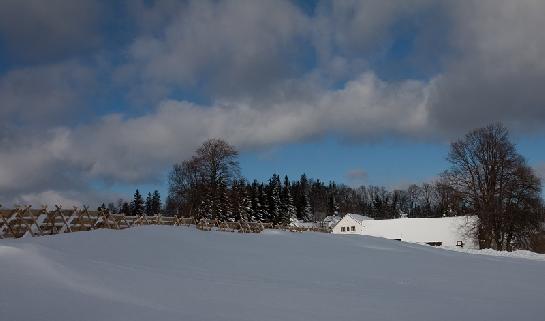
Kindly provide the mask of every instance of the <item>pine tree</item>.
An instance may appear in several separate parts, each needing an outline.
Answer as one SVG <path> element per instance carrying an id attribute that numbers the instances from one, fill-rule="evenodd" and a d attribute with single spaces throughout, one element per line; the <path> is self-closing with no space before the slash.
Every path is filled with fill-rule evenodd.
<path id="1" fill-rule="evenodd" d="M 162 212 L 162 207 L 160 194 L 158 190 L 155 190 L 152 195 L 151 206 L 151 207 L 152 214 L 158 214 Z"/>
<path id="2" fill-rule="evenodd" d="M 209 192 L 210 188 L 208 188 L 204 195 L 198 208 L 197 209 L 198 219 L 212 219 L 214 216 L 214 201 L 212 198 L 212 193 Z"/>
<path id="3" fill-rule="evenodd" d="M 152 207 L 152 196 L 150 192 L 148 192 L 148 194 L 146 198 L 145 205 L 145 215 L 150 216 L 154 214 Z"/>
<path id="4" fill-rule="evenodd" d="M 298 183 L 298 189 L 296 205 L 297 207 L 297 213 L 298 219 L 303 221 L 308 222 L 312 220 L 312 210 L 310 196 L 309 197 L 310 187 L 309 182 L 306 176 L 306 174 L 302 174 Z"/>
<path id="5" fill-rule="evenodd" d="M 265 190 L 264 184 L 260 184 L 259 187 L 259 194 L 258 199 L 259 197 L 259 202 L 261 205 L 261 212 L 259 215 L 261 218 L 261 222 L 270 222 L 269 207 L 267 194 Z"/>
<path id="6" fill-rule="evenodd" d="M 131 209 L 129 203 L 127 202 L 122 202 L 121 208 L 120 209 L 120 213 L 126 215 L 132 215 Z"/>
<path id="7" fill-rule="evenodd" d="M 109 202 L 107 207 L 110 212 L 110 213 L 115 214 L 119 213 L 118 212 L 118 209 L 116 207 L 113 202 Z"/>
<path id="8" fill-rule="evenodd" d="M 250 218 L 251 221 L 258 222 L 263 222 L 264 219 L 262 206 L 260 198 L 260 191 L 259 186 L 256 180 L 255 179 L 251 186 L 251 199 L 252 211 L 252 215 Z"/>
<path id="9" fill-rule="evenodd" d="M 337 203 L 337 188 L 335 183 L 331 182 L 328 189 L 329 189 L 328 206 L 328 214 L 331 215 L 338 215 L 339 211 L 339 207 Z"/>
<path id="10" fill-rule="evenodd" d="M 251 201 L 247 192 L 247 188 L 243 186 L 241 190 L 240 200 L 239 207 L 239 221 L 244 222 L 248 222 L 251 218 L 253 216 L 252 209 L 252 205 Z"/>
<path id="11" fill-rule="evenodd" d="M 288 176 L 285 176 L 283 189 L 282 194 L 282 202 L 283 208 L 281 218 L 281 224 L 288 224 L 293 221 L 297 220 L 297 212 L 293 199 L 291 195 L 291 188 Z"/>
<path id="12" fill-rule="evenodd" d="M 225 181 L 221 181 L 218 187 L 217 200 L 217 218 L 221 221 L 234 221 L 233 217 L 233 213 L 231 205 L 229 198 L 227 185 Z"/>
<path id="13" fill-rule="evenodd" d="M 229 200 L 231 208 L 231 214 L 230 221 L 242 221 L 246 222 L 249 220 L 251 211 L 251 203 L 248 197 L 246 190 L 246 183 L 243 179 L 234 181 L 229 194 Z"/>
<path id="14" fill-rule="evenodd" d="M 139 216 L 144 214 L 144 209 L 145 211 L 144 205 L 144 201 L 138 189 L 136 189 L 136 191 L 134 195 L 134 198 L 131 204 L 131 214 L 135 216 Z"/>
<path id="15" fill-rule="evenodd" d="M 281 223 L 282 219 L 281 217 L 282 205 L 280 194 L 281 185 L 280 184 L 280 179 L 278 175 L 274 174 L 269 181 L 268 189 L 268 201 L 269 209 L 268 213 L 269 215 L 268 219 L 275 224 Z"/>
<path id="16" fill-rule="evenodd" d="M 303 196 L 303 208 L 302 217 L 303 221 L 308 222 L 312 221 L 312 209 L 310 201 L 310 197 L 309 197 L 308 193 L 304 193 Z"/>
<path id="17" fill-rule="evenodd" d="M 246 183 L 244 187 L 242 206 L 246 209 L 246 221 L 253 222 L 255 221 L 255 215 L 253 201 L 253 193 L 252 186 L 248 183 Z"/>

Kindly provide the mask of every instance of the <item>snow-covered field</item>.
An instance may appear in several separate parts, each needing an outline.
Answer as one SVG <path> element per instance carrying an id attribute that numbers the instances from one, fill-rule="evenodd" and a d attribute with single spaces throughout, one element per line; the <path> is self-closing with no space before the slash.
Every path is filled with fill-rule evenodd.
<path id="1" fill-rule="evenodd" d="M 267 231 L 262 234 L 246 234 L 198 231 L 194 229 L 165 226 L 147 226 L 120 231 L 104 230 L 68 234 L 47 237 L 0 241 L 0 321 L 33 320 L 71 321 L 96 320 L 250 320 L 254 321 L 277 320 L 457 320 L 545 320 L 545 262 L 517 258 L 474 255 L 366 236 L 344 236 L 328 234 Z"/>

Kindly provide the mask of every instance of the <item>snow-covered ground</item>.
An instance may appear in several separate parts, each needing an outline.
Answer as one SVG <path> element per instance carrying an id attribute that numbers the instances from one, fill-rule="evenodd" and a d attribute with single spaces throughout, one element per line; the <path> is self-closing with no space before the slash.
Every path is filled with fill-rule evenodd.
<path id="1" fill-rule="evenodd" d="M 103 230 L 15 240 L 0 240 L 0 320 L 12 321 L 23 320 L 79 321 L 90 320 L 257 320 L 261 321 L 274 320 L 456 320 L 545 320 L 545 262 L 517 258 L 474 255 L 367 236 L 344 236 L 331 234 L 266 231 L 261 234 L 245 234 L 218 232 L 203 232 L 190 228 L 163 226 L 145 226 L 121 231 Z"/>
<path id="2" fill-rule="evenodd" d="M 501 257 L 506 257 L 523 258 L 533 260 L 545 261 L 545 254 L 541 254 L 525 250 L 519 250 L 510 252 L 504 251 L 498 251 L 491 249 L 482 249 L 482 250 L 446 246 L 441 248 L 448 250 L 466 253 L 480 255 L 496 256 Z"/>

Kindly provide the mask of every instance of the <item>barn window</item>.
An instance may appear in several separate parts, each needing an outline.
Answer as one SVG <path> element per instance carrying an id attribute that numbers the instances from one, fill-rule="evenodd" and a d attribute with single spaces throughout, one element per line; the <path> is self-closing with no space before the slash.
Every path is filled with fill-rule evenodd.
<path id="1" fill-rule="evenodd" d="M 341 227 L 341 232 L 345 232 L 345 227 Z"/>
<path id="2" fill-rule="evenodd" d="M 355 231 L 355 226 L 352 226 L 351 229 L 351 231 Z"/>

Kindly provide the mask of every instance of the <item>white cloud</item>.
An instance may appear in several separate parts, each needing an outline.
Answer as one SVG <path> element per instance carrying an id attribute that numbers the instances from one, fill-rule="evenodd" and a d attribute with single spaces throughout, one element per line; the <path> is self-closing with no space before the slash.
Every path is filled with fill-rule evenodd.
<path id="1" fill-rule="evenodd" d="M 96 179 L 118 182 L 138 182 L 151 180 L 173 163 L 187 158 L 202 141 L 211 137 L 224 138 L 242 150 L 303 140 L 331 133 L 362 141 L 393 135 L 407 137 L 440 138 L 497 120 L 504 120 L 511 128 L 542 129 L 545 122 L 545 95 L 540 87 L 545 81 L 545 44 L 543 11 L 545 3 L 541 1 L 481 1 L 437 3 L 425 0 L 397 4 L 381 1 L 337 1 L 319 3 L 315 15 L 307 15 L 290 1 L 193 1 L 129 2 L 129 10 L 140 20 L 135 39 L 125 50 L 127 61 L 112 71 L 112 77 L 135 98 L 152 99 L 156 108 L 139 116 L 114 114 L 88 120 L 77 126 L 67 124 L 66 115 L 72 111 L 81 112 L 85 107 L 84 98 L 94 87 L 97 78 L 96 70 L 73 61 L 57 62 L 10 71 L 0 77 L 0 116 L 4 121 L 0 127 L 0 193 L 9 198 L 22 197 L 35 200 L 65 196 L 70 191 L 88 191 L 88 181 Z M 395 25 L 400 19 L 415 18 L 421 12 L 434 9 L 447 16 L 445 42 L 451 51 L 436 59 L 443 62 L 441 71 L 425 80 L 383 81 L 370 68 L 369 59 L 380 55 L 388 48 Z M 175 91 L 204 94 L 212 102 L 205 106 L 168 98 Z M 63 21 L 48 26 L 50 36 L 60 35 L 64 43 L 83 48 L 71 32 L 64 34 Z M 300 55 L 306 50 L 314 51 L 317 66 L 306 66 Z M 85 20 L 81 29 L 73 34 L 82 35 L 96 27 L 95 22 Z M 2 21 L 0 28 L 12 28 L 10 23 Z M 58 12 L 46 11 L 47 21 Z M 434 29 L 435 24 L 418 29 Z"/>
<path id="2" fill-rule="evenodd" d="M 190 103 L 172 100 L 163 102 L 156 111 L 140 117 L 126 118 L 119 115 L 111 115 L 98 122 L 75 128 L 59 128 L 44 135 L 25 138 L 0 151 L 0 168 L 7 169 L 0 172 L 0 192 L 46 187 L 48 183 L 63 182 L 59 188 L 70 188 L 87 179 L 100 179 L 129 182 L 138 182 L 152 179 L 173 163 L 188 158 L 203 140 L 213 137 L 223 138 L 242 149 L 254 148 L 296 141 L 332 132 L 348 137 L 370 137 L 393 131 L 403 135 L 420 135 L 426 123 L 425 101 L 427 88 L 424 83 L 414 82 L 391 84 L 380 81 L 371 73 L 367 73 L 338 90 L 328 90 L 315 92 L 311 101 L 292 100 L 272 103 L 264 108 L 253 108 L 245 103 L 225 105 L 199 106 Z"/>

